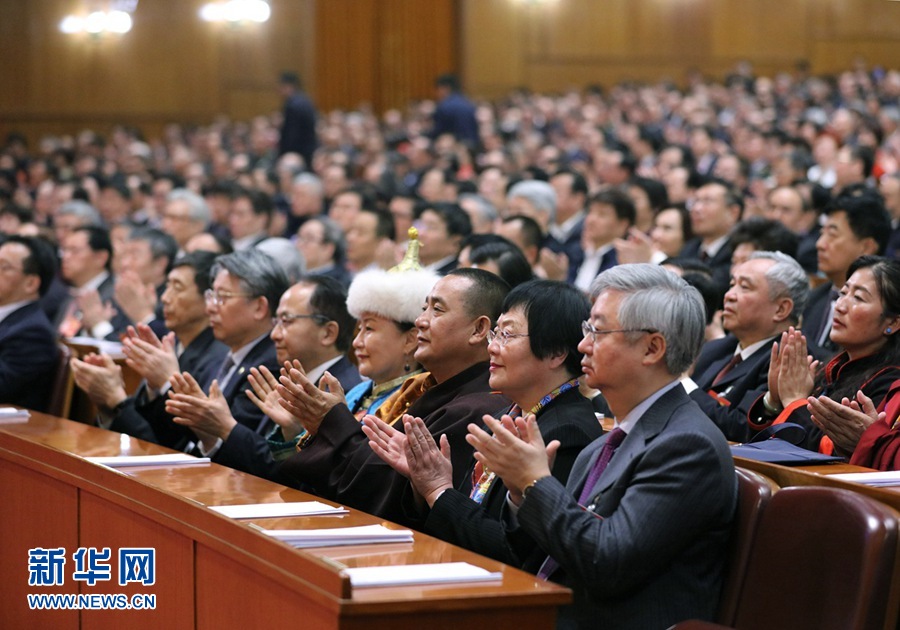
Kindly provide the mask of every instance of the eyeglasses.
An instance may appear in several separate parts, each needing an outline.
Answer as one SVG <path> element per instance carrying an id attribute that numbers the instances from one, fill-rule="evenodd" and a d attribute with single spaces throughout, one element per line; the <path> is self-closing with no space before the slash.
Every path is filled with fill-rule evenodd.
<path id="1" fill-rule="evenodd" d="M 5 261 L 0 261 L 0 273 L 23 272 L 24 274 L 24 268 L 15 266 Z"/>
<path id="2" fill-rule="evenodd" d="M 324 324 L 330 321 L 327 317 L 321 314 L 296 314 L 282 313 L 272 318 L 271 320 L 273 328 L 280 326 L 285 327 L 292 322 L 301 319 L 311 319 L 320 325 Z"/>
<path id="3" fill-rule="evenodd" d="M 591 336 L 592 341 L 596 341 L 598 335 L 603 335 L 615 333 L 631 333 L 635 332 L 650 333 L 659 332 L 652 329 L 611 329 L 605 330 L 596 328 L 588 321 L 586 320 L 582 322 L 582 332 L 585 337 Z"/>
<path id="4" fill-rule="evenodd" d="M 496 340 L 501 347 L 505 347 L 509 340 L 517 338 L 527 337 L 530 335 L 522 333 L 518 334 L 496 329 L 497 328 L 488 331 L 487 336 L 488 346 Z"/>
<path id="5" fill-rule="evenodd" d="M 244 298 L 254 297 L 253 295 L 246 293 L 236 293 L 207 289 L 204 293 L 204 298 L 207 303 L 219 306 L 223 305 L 226 300 L 237 297 L 246 297 Z"/>

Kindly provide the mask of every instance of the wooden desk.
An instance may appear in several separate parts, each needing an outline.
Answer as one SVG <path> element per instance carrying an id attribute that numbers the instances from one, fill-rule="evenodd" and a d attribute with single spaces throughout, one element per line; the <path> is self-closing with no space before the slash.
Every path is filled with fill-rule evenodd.
<path id="1" fill-rule="evenodd" d="M 830 475 L 845 473 L 872 472 L 872 469 L 846 464 L 828 464 L 809 466 L 786 466 L 735 457 L 736 466 L 756 471 L 771 478 L 781 487 L 798 486 L 821 486 L 842 488 L 852 490 L 876 499 L 900 511 L 900 487 L 886 487 L 878 488 L 831 478 Z"/>
<path id="2" fill-rule="evenodd" d="M 363 628 L 370 629 L 483 627 L 492 629 L 552 628 L 557 606 L 571 601 L 570 591 L 418 532 L 412 544 L 358 546 L 300 551 L 258 533 L 244 521 L 234 521 L 205 508 L 202 504 L 233 504 L 314 500 L 312 496 L 218 465 L 134 469 L 126 474 L 87 462 L 81 456 L 163 453 L 168 449 L 83 424 L 35 413 L 27 424 L 0 426 L 0 505 L 4 506 L 0 540 L 0 564 L 6 572 L 4 589 L 0 590 L 0 628 L 212 628 Z M 341 567 L 445 562 L 465 561 L 503 574 L 502 582 L 492 584 L 352 589 Z M 73 552 L 79 547 L 110 547 L 114 556 L 121 547 L 152 547 L 156 549 L 156 585 L 118 585 L 113 565 L 113 580 L 91 587 L 72 580 Z M 25 594 L 38 593 L 148 593 L 157 595 L 156 611 L 29 611 Z M 64 547 L 66 551 L 65 584 L 47 587 L 28 586 L 28 549 Z M 347 516 L 267 519 L 252 521 L 270 528 L 325 528 L 378 523 L 375 517 L 353 510 Z"/>

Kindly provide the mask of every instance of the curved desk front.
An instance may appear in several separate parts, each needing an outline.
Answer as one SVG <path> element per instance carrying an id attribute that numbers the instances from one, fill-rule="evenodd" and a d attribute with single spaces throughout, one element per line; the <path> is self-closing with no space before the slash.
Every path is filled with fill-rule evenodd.
<path id="1" fill-rule="evenodd" d="M 36 413 L 24 424 L 0 425 L 0 504 L 3 510 L 0 560 L 5 582 L 0 594 L 0 627 L 5 628 L 196 628 L 355 628 L 376 629 L 480 627 L 492 630 L 553 627 L 557 607 L 570 601 L 569 590 L 417 532 L 412 543 L 307 549 L 300 551 L 257 532 L 249 522 L 273 529 L 328 528 L 379 523 L 375 517 L 353 510 L 345 516 L 297 517 L 248 521 L 231 520 L 204 506 L 318 500 L 313 496 L 216 464 L 132 469 L 124 473 L 85 461 L 84 456 L 164 454 L 168 449 L 87 425 Z M 455 562 L 461 560 L 502 574 L 502 581 L 489 583 L 352 589 L 343 567 Z M 113 555 L 125 547 L 155 549 L 155 584 L 128 583 L 120 587 L 115 572 L 108 581 L 73 580 L 74 552 L 80 548 L 110 548 Z M 37 593 L 155 595 L 155 610 L 30 610 L 27 595 Z M 64 583 L 53 586 L 28 585 L 32 577 L 29 549 L 65 549 Z"/>

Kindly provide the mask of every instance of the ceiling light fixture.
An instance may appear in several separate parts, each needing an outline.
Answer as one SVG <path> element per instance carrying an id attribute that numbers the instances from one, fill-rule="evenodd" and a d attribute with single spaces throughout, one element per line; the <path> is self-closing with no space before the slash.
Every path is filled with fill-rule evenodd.
<path id="1" fill-rule="evenodd" d="M 220 0 L 213 2 L 209 2 L 200 9 L 199 15 L 203 20 L 211 22 L 228 22 L 234 24 L 244 22 L 264 23 L 269 19 L 271 12 L 268 2 L 261 0 L 230 0 L 224 1 Z"/>
<path id="2" fill-rule="evenodd" d="M 84 7 L 79 13 L 67 15 L 58 25 L 61 32 L 74 35 L 85 33 L 92 36 L 98 37 L 106 34 L 119 35 L 129 32 L 134 24 L 131 15 L 137 7 L 138 0 L 115 0 L 106 3 L 94 2 Z"/>

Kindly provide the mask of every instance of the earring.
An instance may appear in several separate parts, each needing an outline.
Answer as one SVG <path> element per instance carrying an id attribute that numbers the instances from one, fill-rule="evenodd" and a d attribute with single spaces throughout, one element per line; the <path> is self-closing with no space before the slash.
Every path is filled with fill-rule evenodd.
<path id="1" fill-rule="evenodd" d="M 892 332 L 892 328 L 889 327 L 885 329 L 884 334 L 891 334 Z"/>
<path id="2" fill-rule="evenodd" d="M 408 358 L 405 363 L 404 368 L 405 372 L 410 372 L 411 368 Z"/>

